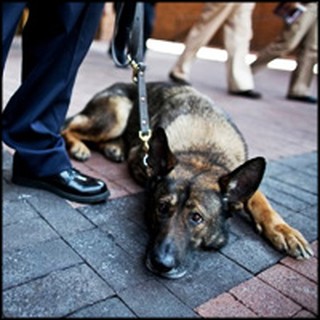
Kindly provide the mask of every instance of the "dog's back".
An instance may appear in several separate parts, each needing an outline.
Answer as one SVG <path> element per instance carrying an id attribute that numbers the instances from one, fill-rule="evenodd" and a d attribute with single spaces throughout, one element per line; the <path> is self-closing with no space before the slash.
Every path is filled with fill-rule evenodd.
<path id="1" fill-rule="evenodd" d="M 175 85 L 159 82 L 152 82 L 147 84 L 148 103 L 151 126 L 152 128 L 161 127 L 165 129 L 167 135 L 170 148 L 174 154 L 179 155 L 179 153 L 194 152 L 205 154 L 207 158 L 219 163 L 231 170 L 246 160 L 247 156 L 247 147 L 241 134 L 226 113 L 221 109 L 208 97 L 189 86 Z M 133 128 L 137 126 L 129 123 L 128 128 Z M 137 115 L 133 115 L 135 123 Z M 135 109 L 136 114 L 139 109 Z"/>

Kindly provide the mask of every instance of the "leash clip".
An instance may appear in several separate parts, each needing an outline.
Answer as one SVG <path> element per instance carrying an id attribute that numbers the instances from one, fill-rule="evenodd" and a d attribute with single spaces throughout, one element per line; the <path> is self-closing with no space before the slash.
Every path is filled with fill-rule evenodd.
<path id="1" fill-rule="evenodd" d="M 145 132 L 144 133 L 141 129 L 139 132 L 139 137 L 140 139 L 143 143 L 142 148 L 145 154 L 143 158 L 143 165 L 146 167 L 148 167 L 147 158 L 148 160 L 148 152 L 150 147 L 148 143 L 151 137 L 151 131 L 150 129 Z"/>
<path id="2" fill-rule="evenodd" d="M 146 68 L 146 65 L 143 63 L 142 62 L 138 63 L 133 59 L 132 58 L 130 54 L 127 55 L 130 66 L 131 65 L 133 73 L 132 79 L 134 83 L 138 83 L 138 74 L 140 71 L 140 75 L 143 76 L 143 74 Z"/>
<path id="3" fill-rule="evenodd" d="M 139 137 L 141 141 L 142 139 L 143 145 L 143 150 L 147 153 L 149 150 L 149 143 L 148 143 L 151 137 L 151 130 L 149 130 L 151 129 L 147 130 L 147 132 L 144 132 L 140 130 L 139 133 Z"/>

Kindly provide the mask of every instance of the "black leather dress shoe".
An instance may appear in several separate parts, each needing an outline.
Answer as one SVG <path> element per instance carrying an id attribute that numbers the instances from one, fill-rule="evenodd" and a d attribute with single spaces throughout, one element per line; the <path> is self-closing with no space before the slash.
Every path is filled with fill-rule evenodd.
<path id="1" fill-rule="evenodd" d="M 106 201 L 110 193 L 106 185 L 103 181 L 87 176 L 72 168 L 63 171 L 58 174 L 46 177 L 35 177 L 28 174 L 28 171 L 24 171 L 17 163 L 19 161 L 13 161 L 13 167 L 12 182 L 18 185 L 47 190 L 69 200 L 81 203 L 87 203 L 91 204 Z"/>
<path id="2" fill-rule="evenodd" d="M 302 102 L 310 103 L 314 104 L 317 103 L 317 98 L 312 96 L 298 96 L 288 95 L 287 98 L 289 100 L 294 100 Z"/>
<path id="3" fill-rule="evenodd" d="M 230 94 L 239 96 L 247 98 L 256 99 L 260 99 L 262 97 L 261 93 L 258 92 L 253 90 L 245 90 L 243 91 L 230 91 Z"/>

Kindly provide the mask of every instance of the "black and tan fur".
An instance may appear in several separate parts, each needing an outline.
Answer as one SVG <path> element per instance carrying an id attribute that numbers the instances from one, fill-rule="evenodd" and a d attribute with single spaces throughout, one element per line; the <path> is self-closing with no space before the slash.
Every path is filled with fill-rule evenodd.
<path id="1" fill-rule="evenodd" d="M 147 251 L 146 265 L 151 271 L 169 278 L 178 278 L 185 274 L 184 262 L 189 248 L 207 248 L 218 249 L 225 245 L 228 237 L 227 222 L 232 213 L 242 209 L 251 215 L 257 228 L 277 249 L 297 258 L 309 258 L 312 254 L 312 250 L 300 232 L 289 226 L 271 206 L 265 197 L 258 189 L 265 170 L 265 160 L 261 157 L 247 160 L 247 148 L 241 133 L 222 110 L 218 108 L 212 100 L 191 87 L 166 83 L 147 83 L 147 91 L 149 111 L 152 134 L 146 167 L 143 163 L 144 152 L 138 136 L 139 124 L 139 114 L 137 104 L 137 87 L 133 84 L 117 83 L 94 96 L 80 113 L 67 120 L 66 125 L 62 132 L 71 155 L 78 160 L 87 160 L 90 156 L 90 150 L 84 142 L 90 142 L 108 158 L 115 161 L 127 160 L 132 175 L 138 183 L 148 187 L 150 194 L 147 215 L 150 222 L 151 241 Z"/>

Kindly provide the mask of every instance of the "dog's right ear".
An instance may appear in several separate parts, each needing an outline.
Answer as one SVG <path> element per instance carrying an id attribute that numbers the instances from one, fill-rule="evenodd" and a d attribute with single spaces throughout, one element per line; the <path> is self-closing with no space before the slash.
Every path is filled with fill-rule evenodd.
<path id="1" fill-rule="evenodd" d="M 150 147 L 147 162 L 150 167 L 151 167 L 153 176 L 158 176 L 162 177 L 167 175 L 175 166 L 178 162 L 175 156 L 171 151 L 169 146 L 167 137 L 165 131 L 162 127 L 157 127 L 153 132 L 149 143 Z"/>

